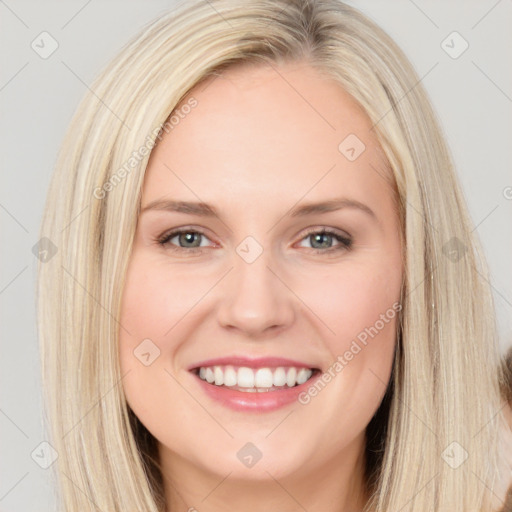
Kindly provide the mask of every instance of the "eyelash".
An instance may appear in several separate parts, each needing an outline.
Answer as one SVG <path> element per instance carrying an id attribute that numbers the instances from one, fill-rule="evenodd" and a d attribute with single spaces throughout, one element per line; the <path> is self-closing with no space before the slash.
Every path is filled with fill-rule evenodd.
<path id="1" fill-rule="evenodd" d="M 350 250 L 352 245 L 352 241 L 351 237 L 341 235 L 335 231 L 328 229 L 312 229 L 303 236 L 302 240 L 314 234 L 327 235 L 333 236 L 341 244 L 337 246 L 325 249 L 309 248 L 316 254 L 337 252 L 343 250 Z M 191 233 L 198 234 L 207 238 L 206 234 L 199 230 L 183 228 L 165 233 L 155 240 L 160 245 L 163 247 L 169 246 L 171 239 L 178 235 L 186 233 Z M 172 251 L 181 252 L 183 251 L 191 253 L 200 253 L 204 250 L 200 247 L 190 248 L 185 248 L 176 246 L 171 248 Z"/>

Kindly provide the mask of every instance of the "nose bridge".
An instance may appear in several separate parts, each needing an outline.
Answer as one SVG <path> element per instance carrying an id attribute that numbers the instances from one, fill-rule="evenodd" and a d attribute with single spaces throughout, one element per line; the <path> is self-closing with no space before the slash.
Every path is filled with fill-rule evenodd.
<path id="1" fill-rule="evenodd" d="M 236 328 L 249 334 L 254 335 L 272 328 L 276 329 L 290 324 L 294 317 L 292 294 L 276 275 L 278 266 L 274 260 L 270 249 L 265 249 L 251 237 L 247 237 L 236 249 L 236 254 L 233 255 L 233 268 L 227 277 L 223 290 L 219 312 L 219 320 L 224 327 Z"/>

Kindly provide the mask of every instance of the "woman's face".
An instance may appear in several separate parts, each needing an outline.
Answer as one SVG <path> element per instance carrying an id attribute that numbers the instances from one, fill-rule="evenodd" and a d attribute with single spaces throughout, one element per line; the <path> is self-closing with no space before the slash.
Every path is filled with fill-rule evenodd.
<path id="1" fill-rule="evenodd" d="M 158 441 L 163 466 L 178 480 L 187 466 L 191 472 L 243 479 L 263 479 L 315 474 L 315 478 L 343 467 L 349 472 L 361 467 L 365 428 L 379 406 L 389 380 L 394 352 L 402 274 L 399 222 L 385 164 L 367 117 L 336 82 L 323 78 L 305 63 L 285 66 L 233 68 L 191 90 L 168 131 L 153 151 L 145 177 L 140 214 L 121 305 L 120 356 L 126 400 L 140 420 Z"/>

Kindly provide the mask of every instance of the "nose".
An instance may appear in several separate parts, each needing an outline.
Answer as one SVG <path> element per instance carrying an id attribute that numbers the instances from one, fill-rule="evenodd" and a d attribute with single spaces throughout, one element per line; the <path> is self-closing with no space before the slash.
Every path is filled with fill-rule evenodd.
<path id="1" fill-rule="evenodd" d="M 272 332 L 279 332 L 292 324 L 295 318 L 294 295 L 278 271 L 276 266 L 267 255 L 269 251 L 264 251 L 253 263 L 248 263 L 235 254 L 234 267 L 224 281 L 222 292 L 221 303 L 218 309 L 218 320 L 222 327 L 231 330 L 238 330 L 246 336 L 254 338 Z"/>

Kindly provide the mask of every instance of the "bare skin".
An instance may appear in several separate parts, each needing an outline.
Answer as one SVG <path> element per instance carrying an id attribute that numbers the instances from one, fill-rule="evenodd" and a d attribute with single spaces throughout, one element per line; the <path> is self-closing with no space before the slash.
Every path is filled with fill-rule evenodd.
<path id="1" fill-rule="evenodd" d="M 120 360 L 123 373 L 131 370 L 122 383 L 130 407 L 157 440 L 163 470 L 168 510 L 214 512 L 227 510 L 337 512 L 362 510 L 367 497 L 364 492 L 365 430 L 382 399 L 392 368 L 398 315 L 393 307 L 399 301 L 403 271 L 398 217 L 392 189 L 384 177 L 389 174 L 367 117 L 340 86 L 303 63 L 273 67 L 242 67 L 229 70 L 189 91 L 198 103 L 154 148 L 145 177 L 140 214 L 123 297 L 121 322 L 131 334 L 120 331 Z M 233 411 L 205 394 L 198 379 L 186 369 L 200 360 L 233 355 L 286 357 L 302 361 L 327 372 L 340 357 L 346 362 L 325 387 L 305 404 L 296 402 L 271 412 Z M 201 201 L 215 206 L 220 216 L 207 217 L 146 207 L 156 200 Z M 292 217 L 290 209 L 342 197 L 361 202 L 373 211 L 373 215 L 354 207 Z M 142 364 L 132 353 L 144 339 L 151 339 L 161 352 L 149 366 Z M 263 252 L 252 263 L 245 261 L 235 249 L 250 235 Z M 261 459 L 249 469 L 236 454 L 249 441 L 262 453 Z M 376 334 L 356 349 L 353 343 L 366 328 L 383 325 Z M 338 145 L 351 133 L 366 145 L 358 157 L 353 138 L 343 154 Z M 176 228 L 186 228 L 190 241 L 177 235 L 160 245 L 161 236 Z M 324 228 L 352 241 L 348 248 L 334 236 L 317 234 Z"/>

